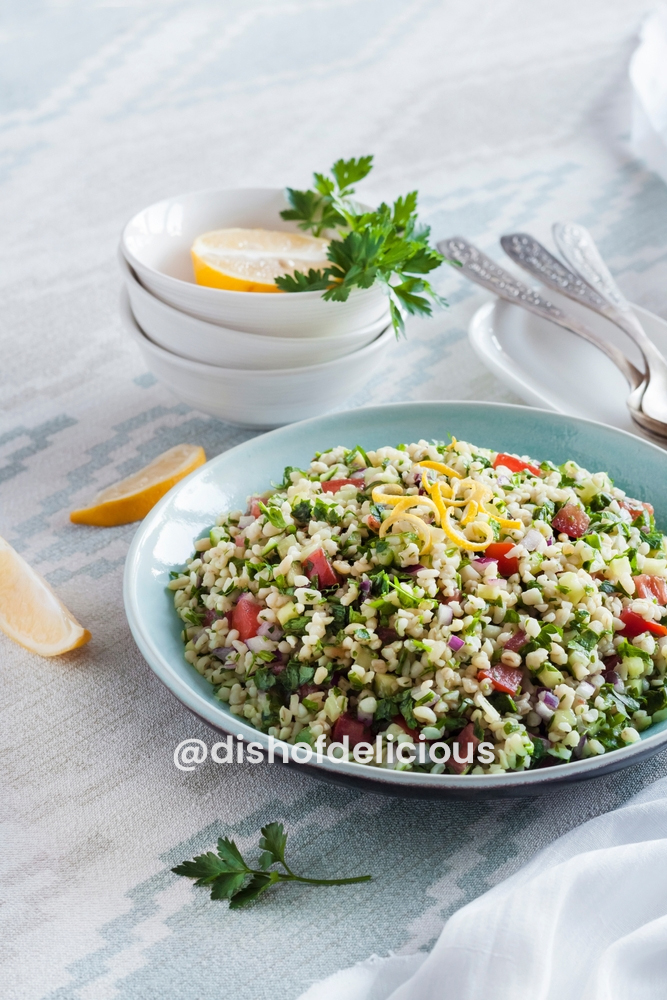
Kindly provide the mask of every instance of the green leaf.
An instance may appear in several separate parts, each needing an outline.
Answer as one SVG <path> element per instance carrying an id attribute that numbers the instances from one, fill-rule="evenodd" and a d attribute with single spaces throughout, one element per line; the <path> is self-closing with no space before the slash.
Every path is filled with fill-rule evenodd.
<path id="1" fill-rule="evenodd" d="M 649 664 L 652 660 L 651 655 L 641 648 L 636 646 L 624 639 L 617 648 L 616 653 L 622 657 L 639 657 Z"/>
<path id="2" fill-rule="evenodd" d="M 207 852 L 189 861 L 185 861 L 172 869 L 175 874 L 196 879 L 196 885 L 204 885 L 221 875 L 230 873 L 230 868 L 226 861 L 212 852 Z"/>
<path id="3" fill-rule="evenodd" d="M 199 626 L 204 622 L 204 613 L 200 613 L 193 609 L 189 609 L 183 613 L 181 617 L 192 625 Z"/>
<path id="4" fill-rule="evenodd" d="M 226 863 L 228 871 L 242 871 L 247 872 L 249 869 L 235 843 L 227 838 L 219 838 L 217 844 L 217 849 L 219 857 Z"/>
<path id="5" fill-rule="evenodd" d="M 271 855 L 274 862 L 284 863 L 284 855 L 287 838 L 287 834 L 284 831 L 283 824 L 276 822 L 272 822 L 261 829 L 262 836 L 259 843 L 260 848 Z"/>
<path id="6" fill-rule="evenodd" d="M 286 693 L 290 694 L 294 692 L 303 685 L 311 682 L 315 672 L 315 668 L 296 659 L 291 659 L 281 673 L 277 675 L 278 681 Z"/>
<path id="7" fill-rule="evenodd" d="M 410 224 L 417 208 L 418 192 L 414 190 L 405 196 L 401 196 L 394 202 L 392 218 L 393 225 L 399 230 L 405 230 Z"/>
<path id="8" fill-rule="evenodd" d="M 357 183 L 362 180 L 369 174 L 372 169 L 373 163 L 373 155 L 368 155 L 357 158 L 359 159 L 352 158 L 349 160 L 338 159 L 334 164 L 331 171 L 334 177 L 341 196 L 348 193 L 353 193 L 350 189 L 352 185 Z"/>
<path id="9" fill-rule="evenodd" d="M 400 712 L 409 728 L 414 729 L 419 729 L 420 724 L 413 713 L 414 703 L 410 691 L 406 691 L 403 695 L 399 706 Z"/>
<path id="10" fill-rule="evenodd" d="M 227 873 L 219 876 L 210 883 L 211 887 L 211 899 L 216 900 L 229 899 L 236 894 L 243 885 L 248 873 Z"/>
<path id="11" fill-rule="evenodd" d="M 640 531 L 640 537 L 642 541 L 648 544 L 651 550 L 657 550 L 661 549 L 662 545 L 663 536 L 661 532 L 657 531 L 646 532 Z"/>
<path id="12" fill-rule="evenodd" d="M 254 901 L 267 889 L 272 885 L 279 881 L 279 876 L 277 872 L 273 872 L 269 874 L 255 874 L 245 888 L 244 888 L 234 894 L 230 901 L 230 909 L 235 909 L 240 908 Z"/>
<path id="13" fill-rule="evenodd" d="M 304 616 L 299 616 L 288 620 L 283 626 L 283 631 L 287 634 L 301 636 L 306 634 L 306 626 L 311 622 L 311 618 Z"/>
<path id="14" fill-rule="evenodd" d="M 269 668 L 261 667 L 253 674 L 253 682 L 259 691 L 266 691 L 275 686 L 277 682 L 276 677 Z"/>
<path id="15" fill-rule="evenodd" d="M 275 506 L 267 506 L 262 502 L 260 500 L 259 505 L 260 509 L 266 516 L 270 523 L 279 530 L 283 530 L 287 527 L 281 510 Z"/>
<path id="16" fill-rule="evenodd" d="M 307 275 L 299 271 L 295 271 L 291 274 L 276 277 L 274 280 L 278 288 L 285 292 L 292 293 L 323 290 L 329 289 L 331 285 L 331 280 L 328 268 L 322 270 L 310 268 Z"/>
<path id="17" fill-rule="evenodd" d="M 307 523 L 310 519 L 312 515 L 312 506 L 310 502 L 306 500 L 301 500 L 295 504 L 292 509 L 292 514 L 295 519 L 301 523 Z"/>
<path id="18" fill-rule="evenodd" d="M 574 651 L 575 650 L 588 654 L 596 647 L 600 639 L 599 635 L 591 629 L 587 629 L 581 633 L 576 634 L 568 641 L 567 648 Z"/>

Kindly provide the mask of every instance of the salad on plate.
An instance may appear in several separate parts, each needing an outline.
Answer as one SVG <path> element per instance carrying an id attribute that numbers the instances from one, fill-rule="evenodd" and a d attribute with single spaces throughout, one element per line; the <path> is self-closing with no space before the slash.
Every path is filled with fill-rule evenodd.
<path id="1" fill-rule="evenodd" d="M 667 539 L 656 529 L 651 503 L 626 496 L 605 473 L 502 453 L 452 438 L 449 442 L 424 440 L 369 450 L 341 445 L 316 454 L 308 468 L 286 467 L 283 480 L 249 499 L 247 509 L 223 512 L 183 569 L 174 570 L 169 585 L 182 626 L 185 659 L 210 683 L 231 712 L 263 732 L 290 744 L 349 741 L 350 754 L 363 743 L 374 749 L 366 765 L 439 773 L 497 774 L 560 764 L 621 749 L 638 740 L 643 729 L 667 718 Z M 493 748 L 483 757 L 476 750 L 483 741 Z M 399 744 L 410 744 L 414 753 L 397 753 Z M 427 751 L 438 742 L 440 755 Z"/>

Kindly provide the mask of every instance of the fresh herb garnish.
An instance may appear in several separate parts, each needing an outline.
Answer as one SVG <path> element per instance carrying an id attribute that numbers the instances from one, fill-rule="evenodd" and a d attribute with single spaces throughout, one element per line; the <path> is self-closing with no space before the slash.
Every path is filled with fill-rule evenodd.
<path id="1" fill-rule="evenodd" d="M 305 884 L 326 886 L 352 884 L 368 881 L 373 877 L 369 875 L 339 879 L 314 879 L 296 875 L 287 864 L 284 857 L 287 837 L 282 824 L 274 822 L 262 828 L 259 846 L 261 851 L 258 868 L 254 868 L 247 864 L 235 843 L 227 838 L 218 838 L 217 853 L 207 852 L 181 864 L 172 869 L 175 874 L 195 879 L 195 885 L 211 887 L 211 900 L 229 899 L 231 908 L 237 909 L 254 901 L 266 890 L 279 882 L 300 882 Z M 269 870 L 273 864 L 280 865 L 283 871 Z"/>
<path id="2" fill-rule="evenodd" d="M 333 301 L 346 301 L 352 288 L 369 288 L 377 282 L 382 285 L 389 299 L 392 322 L 397 335 L 404 331 L 405 313 L 431 315 L 431 304 L 446 305 L 424 276 L 444 262 L 444 257 L 428 243 L 430 228 L 419 225 L 417 219 L 417 192 L 413 191 L 395 201 L 392 207 L 383 203 L 374 211 L 364 212 L 352 199 L 355 184 L 365 178 L 372 169 L 372 156 L 335 161 L 330 176 L 314 173 L 314 190 L 299 191 L 288 187 L 286 194 L 292 207 L 280 213 L 284 219 L 296 221 L 301 228 L 318 236 L 325 230 L 335 230 L 339 238 L 331 239 L 327 253 L 330 264 L 327 268 L 275 278 L 276 284 L 284 292 L 324 290 L 323 299 Z"/>

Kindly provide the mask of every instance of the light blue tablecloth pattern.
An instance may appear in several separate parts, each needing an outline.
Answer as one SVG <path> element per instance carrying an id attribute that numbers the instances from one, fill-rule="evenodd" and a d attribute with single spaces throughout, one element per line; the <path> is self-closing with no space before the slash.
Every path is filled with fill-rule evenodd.
<path id="1" fill-rule="evenodd" d="M 23 1000 L 147 1000 L 162 996 L 182 1000 L 290 1000 L 314 980 L 368 955 L 429 947 L 449 913 L 502 878 L 561 832 L 616 804 L 665 771 L 665 755 L 637 769 L 542 800 L 476 804 L 407 802 L 336 789 L 279 767 L 207 765 L 188 775 L 174 769 L 172 750 L 186 736 L 211 737 L 160 685 L 135 649 L 121 609 L 121 572 L 133 526 L 104 530 L 72 526 L 67 511 L 178 441 L 199 442 L 211 457 L 251 435 L 188 409 L 157 383 L 120 327 L 115 249 L 122 222 L 142 206 L 171 193 L 210 186 L 301 184 L 340 155 L 377 154 L 369 195 L 389 197 L 417 186 L 436 238 L 461 232 L 495 254 L 499 232 L 525 227 L 545 240 L 555 218 L 576 218 L 591 227 L 630 298 L 667 315 L 667 192 L 627 152 L 629 110 L 626 69 L 646 0 L 564 0 L 556 5 L 508 0 L 223 0 L 215 4 L 148 2 L 127 6 L 17 1 L 4 6 L 0 22 L 0 153 L 3 313 L 0 448 L 0 532 L 44 574 L 94 636 L 90 646 L 58 660 L 42 661 L 0 637 L 3 845 L 2 995 Z M 445 269 L 437 280 L 452 306 L 429 321 L 411 322 L 408 339 L 388 351 L 385 367 L 349 405 L 400 399 L 448 398 L 513 399 L 475 359 L 465 337 L 468 320 L 484 297 Z M 233 913 L 168 870 L 228 833 L 249 848 L 263 822 L 285 821 L 295 862 L 305 873 L 374 874 L 372 884 L 331 890 L 287 887 L 249 910 Z"/>

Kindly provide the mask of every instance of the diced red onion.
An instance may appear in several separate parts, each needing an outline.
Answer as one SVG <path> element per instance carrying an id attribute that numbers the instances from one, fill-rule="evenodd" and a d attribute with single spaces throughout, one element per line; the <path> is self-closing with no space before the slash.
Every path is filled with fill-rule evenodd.
<path id="1" fill-rule="evenodd" d="M 257 635 L 263 637 L 267 638 L 273 641 L 279 641 L 283 635 L 283 631 L 278 624 L 264 621 L 258 627 Z"/>
<path id="2" fill-rule="evenodd" d="M 501 486 L 510 485 L 511 481 L 507 476 L 503 474 L 499 474 L 496 480 L 497 484 Z"/>
<path id="3" fill-rule="evenodd" d="M 586 735 L 581 735 L 578 745 L 574 749 L 572 755 L 574 759 L 580 759 L 581 757 L 586 740 Z"/>
<path id="4" fill-rule="evenodd" d="M 374 718 L 373 713 L 366 713 L 357 708 L 357 716 L 358 720 L 364 723 L 364 725 L 370 725 L 373 721 Z"/>
<path id="5" fill-rule="evenodd" d="M 613 669 L 604 671 L 605 681 L 612 684 L 615 690 L 622 692 L 624 691 L 624 685 L 620 675 Z"/>
<path id="6" fill-rule="evenodd" d="M 578 686 L 575 693 L 586 700 L 587 700 L 595 693 L 596 689 L 594 686 L 583 680 Z"/>
<path id="7" fill-rule="evenodd" d="M 547 547 L 548 546 L 552 546 L 553 544 L 553 537 L 549 536 L 546 540 Z"/>
<path id="8" fill-rule="evenodd" d="M 361 479 L 361 480 L 365 479 L 365 468 L 363 469 L 356 470 L 352 472 L 349 478 L 354 479 Z"/>
<path id="9" fill-rule="evenodd" d="M 559 698 L 551 690 L 544 690 L 539 692 L 538 699 L 541 701 L 548 707 L 554 710 L 558 709 L 559 703 Z"/>
<path id="10" fill-rule="evenodd" d="M 449 646 L 455 652 L 461 649 L 465 645 L 465 641 L 456 635 L 451 635 L 447 641 Z"/>
<path id="11" fill-rule="evenodd" d="M 554 713 L 554 709 L 550 708 L 542 701 L 538 701 L 534 709 L 537 715 L 544 721 L 549 721 L 553 717 Z"/>
<path id="12" fill-rule="evenodd" d="M 416 574 L 426 568 L 420 564 L 413 564 L 403 568 L 404 572 L 412 574 Z"/>
<path id="13" fill-rule="evenodd" d="M 359 592 L 365 597 L 370 596 L 371 592 L 372 585 L 370 579 L 364 576 L 361 580 L 359 586 Z"/>
<path id="14" fill-rule="evenodd" d="M 254 653 L 258 653 L 267 650 L 273 651 L 273 647 L 271 641 L 264 636 L 258 634 L 245 640 L 245 645 Z"/>
<path id="15" fill-rule="evenodd" d="M 438 625 L 442 626 L 446 626 L 450 625 L 453 619 L 453 609 L 447 605 L 441 604 L 438 606 L 437 619 Z"/>
<path id="16" fill-rule="evenodd" d="M 487 566 L 498 561 L 490 557 L 474 557 L 471 561 L 475 568 Z"/>
<path id="17" fill-rule="evenodd" d="M 520 544 L 522 544 L 527 551 L 534 551 L 545 541 L 541 533 L 535 529 L 530 529 L 523 538 Z"/>
<path id="18" fill-rule="evenodd" d="M 223 662 L 236 650 L 232 647 L 221 647 L 216 649 L 210 650 L 210 654 L 216 657 Z"/>

